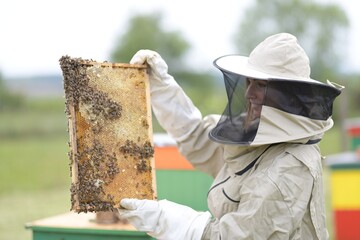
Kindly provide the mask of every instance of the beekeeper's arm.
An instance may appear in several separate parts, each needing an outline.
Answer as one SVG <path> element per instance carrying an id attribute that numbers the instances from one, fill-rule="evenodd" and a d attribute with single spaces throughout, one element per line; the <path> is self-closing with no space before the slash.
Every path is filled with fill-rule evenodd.
<path id="1" fill-rule="evenodd" d="M 281 167 L 274 167 L 253 179 L 249 179 L 241 188 L 241 200 L 237 208 L 232 212 L 226 213 L 220 218 L 211 219 L 210 214 L 206 212 L 198 212 L 187 207 L 164 200 L 160 201 L 126 199 L 121 201 L 121 205 L 128 210 L 120 210 L 120 215 L 125 218 L 139 230 L 148 232 L 149 235 L 159 239 L 189 239 L 189 240 L 200 239 L 208 240 L 217 239 L 299 239 L 301 233 L 296 231 L 302 223 L 303 217 L 307 210 L 313 187 L 314 182 L 313 177 L 307 167 L 303 165 L 287 153 L 287 156 L 278 160 L 291 162 L 285 168 Z M 317 239 L 305 234 L 312 239 Z"/>
<path id="2" fill-rule="evenodd" d="M 202 115 L 199 111 L 170 74 L 168 74 L 168 66 L 158 53 L 150 50 L 139 50 L 133 57 L 130 62 L 132 64 L 148 64 L 148 71 L 150 83 L 150 91 L 152 108 L 155 115 L 160 124 L 178 144 L 180 152 L 198 169 L 214 176 L 220 168 L 222 164 L 221 160 L 222 148 L 219 144 L 209 141 L 208 132 L 216 123 L 218 118 L 214 116 L 209 116 L 202 119 Z"/>

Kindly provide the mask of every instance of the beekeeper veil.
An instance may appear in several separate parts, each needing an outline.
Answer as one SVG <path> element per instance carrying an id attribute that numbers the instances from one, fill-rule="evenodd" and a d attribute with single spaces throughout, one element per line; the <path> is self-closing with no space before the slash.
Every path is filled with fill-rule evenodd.
<path id="1" fill-rule="evenodd" d="M 259 44 L 251 53 L 249 57 L 237 55 L 228 55 L 220 57 L 214 61 L 214 65 L 222 72 L 228 99 L 227 107 L 215 128 L 209 134 L 210 138 L 215 141 L 226 144 L 255 145 L 268 144 L 280 142 L 307 142 L 314 136 L 321 134 L 333 126 L 332 113 L 333 102 L 340 93 L 343 87 L 328 81 L 326 84 L 310 78 L 310 66 L 308 57 L 293 35 L 286 33 L 281 33 L 269 37 Z"/>

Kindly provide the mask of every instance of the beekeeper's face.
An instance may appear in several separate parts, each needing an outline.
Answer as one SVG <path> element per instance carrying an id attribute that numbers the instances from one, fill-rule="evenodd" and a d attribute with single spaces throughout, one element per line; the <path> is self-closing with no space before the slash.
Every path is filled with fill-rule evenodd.
<path id="1" fill-rule="evenodd" d="M 248 113 L 250 116 L 250 120 L 254 120 L 260 117 L 262 106 L 264 102 L 267 85 L 267 81 L 265 80 L 261 80 L 249 78 L 247 78 L 246 82 L 246 86 L 247 86 L 245 95 L 249 105 L 248 108 Z"/>

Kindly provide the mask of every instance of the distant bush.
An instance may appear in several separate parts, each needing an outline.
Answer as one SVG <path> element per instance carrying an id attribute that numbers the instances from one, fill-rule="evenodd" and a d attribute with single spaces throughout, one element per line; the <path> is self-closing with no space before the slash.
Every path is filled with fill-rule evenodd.
<path id="1" fill-rule="evenodd" d="M 17 109 L 21 108 L 24 104 L 25 101 L 24 96 L 23 96 L 19 94 L 9 92 L 5 85 L 4 81 L 3 80 L 0 75 L 0 111 L 11 109 Z"/>

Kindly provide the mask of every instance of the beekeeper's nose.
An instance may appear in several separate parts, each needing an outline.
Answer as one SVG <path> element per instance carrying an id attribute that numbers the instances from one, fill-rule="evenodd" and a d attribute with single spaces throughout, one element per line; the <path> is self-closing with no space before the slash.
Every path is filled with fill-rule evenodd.
<path id="1" fill-rule="evenodd" d="M 256 100 L 257 103 L 261 103 L 263 102 L 266 89 L 267 85 L 267 81 L 248 78 L 247 81 L 247 87 L 245 95 L 246 98 L 250 100 Z"/>

